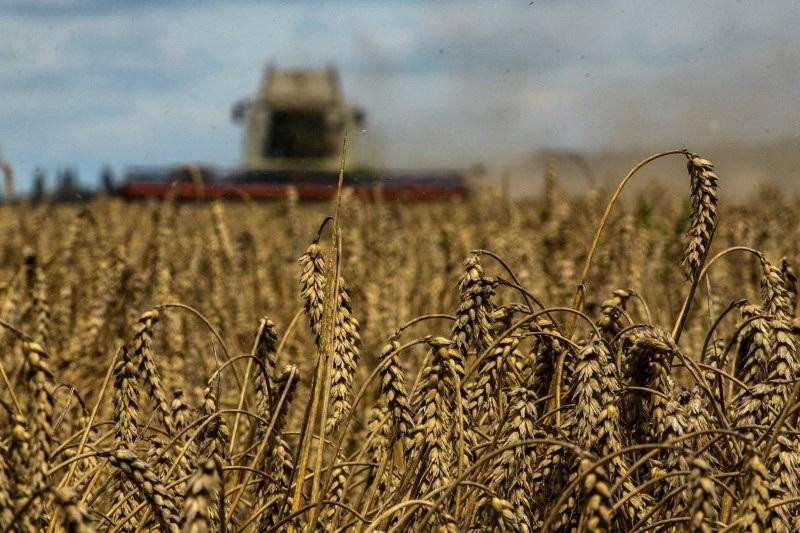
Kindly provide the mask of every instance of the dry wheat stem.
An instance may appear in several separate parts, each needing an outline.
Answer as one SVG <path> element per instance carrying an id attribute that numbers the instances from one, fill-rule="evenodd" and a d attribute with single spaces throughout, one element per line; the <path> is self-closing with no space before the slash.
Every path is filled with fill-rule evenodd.
<path id="1" fill-rule="evenodd" d="M 622 179 L 609 200 L 598 225 L 591 245 L 588 252 L 578 284 L 578 288 L 572 303 L 572 309 L 581 310 L 583 306 L 584 296 L 584 289 L 592 262 L 593 258 L 598 246 L 602 232 L 614 207 L 624 188 L 635 173 L 648 163 L 665 156 L 679 154 L 688 155 L 687 149 L 675 149 L 654 154 L 646 158 L 633 167 Z M 566 331 L 568 337 L 572 336 L 576 319 L 574 317 Z"/>

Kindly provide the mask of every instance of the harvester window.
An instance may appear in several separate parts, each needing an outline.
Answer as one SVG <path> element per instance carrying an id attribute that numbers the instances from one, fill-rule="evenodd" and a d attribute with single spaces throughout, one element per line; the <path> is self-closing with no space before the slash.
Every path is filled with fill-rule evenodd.
<path id="1" fill-rule="evenodd" d="M 265 156 L 280 158 L 316 158 L 331 156 L 331 147 L 326 134 L 326 124 L 324 112 L 296 111 L 275 111 L 271 113 L 270 134 L 266 140 Z"/>

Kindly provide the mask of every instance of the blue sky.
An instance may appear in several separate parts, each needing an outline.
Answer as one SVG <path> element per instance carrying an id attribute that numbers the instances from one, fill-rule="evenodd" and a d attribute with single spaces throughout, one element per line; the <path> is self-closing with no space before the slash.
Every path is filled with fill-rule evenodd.
<path id="1" fill-rule="evenodd" d="M 241 130 L 229 120 L 231 104 L 255 90 L 266 62 L 286 66 L 338 64 L 347 96 L 367 110 L 364 157 L 387 166 L 456 165 L 514 157 L 543 146 L 596 150 L 611 146 L 694 146 L 726 141 L 767 141 L 800 134 L 800 3 L 795 0 L 672 2 L 543 0 L 403 2 L 348 0 L 333 2 L 213 2 L 165 1 L 123 2 L 46 0 L 37 2 L 0 0 L 0 155 L 13 163 L 23 183 L 38 165 L 50 172 L 67 165 L 79 169 L 83 182 L 95 181 L 100 165 L 160 164 L 189 160 L 234 166 L 240 159 Z"/>

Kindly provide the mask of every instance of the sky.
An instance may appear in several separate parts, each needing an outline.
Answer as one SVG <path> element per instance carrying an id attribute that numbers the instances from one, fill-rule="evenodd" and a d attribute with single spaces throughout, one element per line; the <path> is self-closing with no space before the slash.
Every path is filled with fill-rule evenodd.
<path id="1" fill-rule="evenodd" d="M 367 111 L 363 158 L 386 167 L 458 166 L 515 157 L 540 148 L 595 150 L 624 146 L 668 147 L 729 142 L 767 142 L 800 136 L 800 4 L 797 0 L 745 1 L 726 0 L 651 2 L 635 0 L 514 0 L 402 2 L 356 0 L 273 2 L 42 0 L 0 0 L 0 156 L 13 164 L 23 185 L 39 167 L 51 178 L 58 168 L 75 167 L 85 183 L 96 181 L 99 168 L 106 164 L 118 171 L 126 166 L 194 161 L 234 167 L 241 159 L 241 129 L 229 118 L 232 104 L 256 91 L 264 66 L 338 66 L 346 96 Z"/>

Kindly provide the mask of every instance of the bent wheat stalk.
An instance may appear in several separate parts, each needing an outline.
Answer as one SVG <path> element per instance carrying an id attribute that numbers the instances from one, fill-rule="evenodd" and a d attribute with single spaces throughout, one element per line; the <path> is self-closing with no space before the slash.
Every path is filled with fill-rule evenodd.
<path id="1" fill-rule="evenodd" d="M 586 258 L 584 264 L 579 280 L 577 289 L 571 306 L 578 311 L 582 309 L 585 297 L 585 287 L 594 256 L 598 247 L 600 239 L 614 206 L 619 198 L 623 190 L 632 177 L 643 167 L 654 160 L 670 155 L 680 154 L 688 155 L 687 149 L 673 149 L 651 155 L 640 162 L 632 168 L 620 182 L 608 202 L 597 228 Z M 565 332 L 567 338 L 571 338 L 576 324 L 577 318 L 573 317 L 569 323 L 569 325 Z"/>

